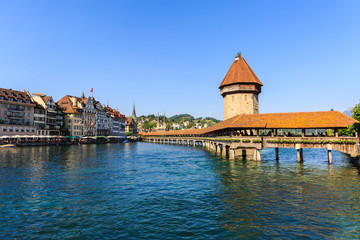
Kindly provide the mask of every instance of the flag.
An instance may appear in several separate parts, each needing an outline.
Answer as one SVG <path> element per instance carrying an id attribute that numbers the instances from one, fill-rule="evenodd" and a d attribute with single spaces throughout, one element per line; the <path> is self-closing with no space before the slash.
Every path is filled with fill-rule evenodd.
<path id="1" fill-rule="evenodd" d="M 90 92 L 93 92 L 93 88 L 91 88 Z"/>

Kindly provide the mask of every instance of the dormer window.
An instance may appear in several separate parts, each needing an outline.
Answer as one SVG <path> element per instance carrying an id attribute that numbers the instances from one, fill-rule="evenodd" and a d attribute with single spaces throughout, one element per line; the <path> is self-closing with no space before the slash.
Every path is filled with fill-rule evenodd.
<path id="1" fill-rule="evenodd" d="M 26 103 L 30 104 L 30 100 L 26 100 Z"/>
<path id="2" fill-rule="evenodd" d="M 21 100 L 23 99 L 21 99 L 16 100 L 20 103 L 24 102 Z"/>
<path id="3" fill-rule="evenodd" d="M 11 96 L 17 96 L 12 92 L 11 92 Z"/>
<path id="4" fill-rule="evenodd" d="M 20 93 L 19 96 L 20 98 L 24 98 L 23 97 Z"/>
<path id="5" fill-rule="evenodd" d="M 4 100 L 4 97 L 2 96 L 0 96 L 0 100 Z"/>
<path id="6" fill-rule="evenodd" d="M 11 97 L 9 97 L 8 99 L 9 101 L 13 101 L 15 100 Z"/>
<path id="7" fill-rule="evenodd" d="M 3 90 L 3 95 L 7 95 L 8 94 L 4 91 Z"/>

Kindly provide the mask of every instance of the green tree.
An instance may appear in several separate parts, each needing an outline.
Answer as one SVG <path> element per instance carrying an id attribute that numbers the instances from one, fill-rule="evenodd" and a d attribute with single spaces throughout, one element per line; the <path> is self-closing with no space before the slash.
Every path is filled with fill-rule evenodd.
<path id="1" fill-rule="evenodd" d="M 340 135 L 344 135 L 351 136 L 354 132 L 358 132 L 356 133 L 360 134 L 360 123 L 356 123 L 352 125 L 345 129 L 340 129 L 339 132 Z M 356 120 L 360 122 L 360 100 L 359 103 L 355 105 L 355 106 L 352 111 L 353 114 L 352 117 L 353 118 Z"/>
<path id="2" fill-rule="evenodd" d="M 360 122 L 360 100 L 359 103 L 355 105 L 355 106 L 352 111 L 353 115 L 351 116 L 356 120 Z M 353 128 L 356 132 L 360 133 L 360 123 L 355 123 L 353 126 Z"/>

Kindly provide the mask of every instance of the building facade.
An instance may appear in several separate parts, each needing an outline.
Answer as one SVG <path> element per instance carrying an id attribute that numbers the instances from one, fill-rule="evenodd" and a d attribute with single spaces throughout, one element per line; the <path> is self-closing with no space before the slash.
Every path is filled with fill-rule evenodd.
<path id="1" fill-rule="evenodd" d="M 95 115 L 96 123 L 96 136 L 109 136 L 110 131 L 109 127 L 108 118 L 107 114 L 102 105 L 99 101 L 95 101 L 94 104 L 94 106 L 96 110 L 96 117 Z"/>
<path id="2" fill-rule="evenodd" d="M 219 87 L 220 92 L 223 97 L 224 120 L 231 118 L 240 114 L 259 114 L 259 105 L 258 96 L 261 92 L 261 88 L 263 85 L 250 67 L 239 52 Z"/>
<path id="3" fill-rule="evenodd" d="M 64 115 L 64 122 L 63 120 L 65 130 L 67 131 L 64 131 L 65 135 L 76 136 L 82 136 L 83 131 L 82 122 L 83 115 L 83 111 L 81 107 L 81 99 L 73 96 L 67 95 L 66 95 L 57 102 L 58 107 L 61 109 Z"/>
<path id="4" fill-rule="evenodd" d="M 0 135 L 36 135 L 36 128 L 34 125 L 34 110 L 35 104 L 32 100 L 30 94 L 26 91 L 20 91 L 9 89 L 0 88 Z"/>
<path id="5" fill-rule="evenodd" d="M 37 135 L 48 135 L 46 131 L 45 132 L 46 118 L 45 108 L 44 108 L 40 105 L 36 103 L 35 107 L 34 108 L 34 126 L 36 126 L 37 130 Z"/>
<path id="6" fill-rule="evenodd" d="M 123 138 L 125 138 L 125 124 L 126 120 L 125 115 L 121 114 L 120 113 L 120 112 L 109 107 L 104 107 L 105 110 L 110 118 L 108 121 L 109 123 L 110 135 L 113 136 Z"/>
<path id="7" fill-rule="evenodd" d="M 94 105 L 95 101 L 96 100 L 92 97 L 85 98 L 83 94 L 81 99 L 83 114 L 82 118 L 83 124 L 83 136 L 96 136 L 96 130 L 97 126 L 96 121 L 96 115 L 97 111 Z"/>
<path id="8" fill-rule="evenodd" d="M 38 129 L 39 135 L 60 135 L 60 130 L 62 129 L 63 125 L 63 116 L 62 112 L 58 109 L 56 104 L 51 96 L 46 96 L 45 94 L 33 93 L 32 97 L 34 101 L 45 109 L 45 125 L 42 129 Z"/>

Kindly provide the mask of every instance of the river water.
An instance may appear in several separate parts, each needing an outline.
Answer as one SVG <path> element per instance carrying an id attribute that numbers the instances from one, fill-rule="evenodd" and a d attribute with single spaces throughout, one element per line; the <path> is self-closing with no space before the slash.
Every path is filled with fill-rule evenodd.
<path id="1" fill-rule="evenodd" d="M 280 149 L 280 161 L 275 161 L 274 148 L 261 151 L 262 162 L 223 159 L 210 154 L 198 147 L 144 143 L 119 144 L 29 147 L 0 150 L 0 239 L 188 239 L 358 239 L 360 235 L 360 170 L 345 154 L 333 151 L 333 166 L 328 166 L 326 150 L 314 150 L 304 149 L 304 164 L 297 164 L 296 149 Z"/>

